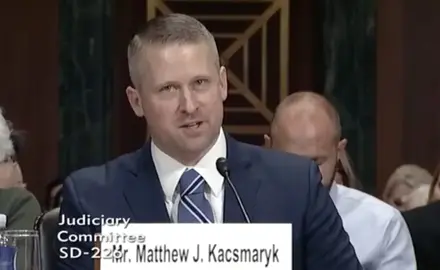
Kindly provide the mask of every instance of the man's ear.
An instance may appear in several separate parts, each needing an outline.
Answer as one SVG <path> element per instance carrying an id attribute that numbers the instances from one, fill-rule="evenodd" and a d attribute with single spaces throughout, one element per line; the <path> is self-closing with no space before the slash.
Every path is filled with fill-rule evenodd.
<path id="1" fill-rule="evenodd" d="M 134 88 L 130 86 L 129 85 L 126 89 L 126 94 L 129 102 L 133 111 L 134 111 L 135 115 L 139 117 L 143 117 L 144 115 L 143 111 L 142 102 L 140 95 L 140 94 L 137 89 Z"/>
<path id="2" fill-rule="evenodd" d="M 347 139 L 343 138 L 345 139 L 340 140 L 338 143 L 338 150 L 340 151 L 344 151 L 346 148 L 347 143 L 348 143 Z"/>
<path id="3" fill-rule="evenodd" d="M 264 147 L 267 148 L 271 148 L 272 146 L 272 144 L 270 136 L 267 134 L 265 134 L 264 137 Z"/>
<path id="4" fill-rule="evenodd" d="M 222 100 L 225 101 L 227 97 L 228 93 L 228 86 L 227 71 L 225 67 L 223 66 L 221 66 L 220 69 L 220 84 Z"/>

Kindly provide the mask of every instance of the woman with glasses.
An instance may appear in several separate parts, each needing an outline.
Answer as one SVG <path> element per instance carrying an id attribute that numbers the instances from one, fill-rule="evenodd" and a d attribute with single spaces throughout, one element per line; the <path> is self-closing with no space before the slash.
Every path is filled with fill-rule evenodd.
<path id="1" fill-rule="evenodd" d="M 20 167 L 15 158 L 17 146 L 14 150 L 13 138 L 10 126 L 3 116 L 1 109 L 0 112 L 0 229 L 32 229 L 36 218 L 41 212 L 40 206 L 34 195 L 24 188 L 23 179 Z"/>

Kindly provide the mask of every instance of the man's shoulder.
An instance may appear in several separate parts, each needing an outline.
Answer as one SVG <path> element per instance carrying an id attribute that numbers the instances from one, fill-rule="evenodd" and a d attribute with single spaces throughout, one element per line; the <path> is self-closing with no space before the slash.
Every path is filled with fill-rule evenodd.
<path id="1" fill-rule="evenodd" d="M 311 175 L 314 172 L 319 173 L 317 166 L 313 167 L 313 162 L 309 159 L 293 154 L 288 153 L 265 148 L 258 146 L 241 143 L 242 150 L 240 153 L 247 156 L 251 161 L 252 172 L 260 179 L 263 186 L 270 187 L 266 190 L 272 190 L 275 188 L 279 193 L 282 190 L 288 192 L 293 192 L 293 191 L 301 193 L 306 192 L 313 181 L 319 182 L 318 174 Z"/>
<path id="2" fill-rule="evenodd" d="M 284 169 L 291 170 L 300 168 L 304 169 L 309 170 L 311 164 L 311 160 L 307 158 L 298 155 L 266 148 L 260 146 L 252 145 L 240 142 L 239 144 L 243 151 L 246 151 L 249 156 L 254 160 L 252 161 L 258 162 L 265 167 L 269 167 L 278 168 L 283 167 Z"/>
<path id="3" fill-rule="evenodd" d="M 413 227 L 420 224 L 425 230 L 426 228 L 425 224 L 429 224 L 430 227 L 435 227 L 440 226 L 440 218 L 437 218 L 437 215 L 440 211 L 440 201 L 430 203 L 427 205 L 416 208 L 403 212 L 402 214 L 410 227 Z"/>
<path id="4" fill-rule="evenodd" d="M 106 186 L 111 182 L 124 177 L 123 176 L 128 173 L 133 173 L 137 164 L 140 149 L 117 157 L 101 165 L 93 166 L 82 168 L 73 172 L 69 175 L 65 181 L 64 185 L 70 185 L 74 184 L 78 188 L 85 186 L 89 188 L 96 187 L 96 188 Z"/>
<path id="5" fill-rule="evenodd" d="M 345 204 L 349 204 L 353 205 L 353 211 L 355 211 L 372 221 L 376 221 L 375 223 L 379 226 L 385 226 L 394 220 L 403 220 L 401 213 L 396 209 L 390 205 L 375 197 L 371 195 L 361 191 L 351 188 L 346 187 L 338 184 L 338 196 Z"/>
<path id="6" fill-rule="evenodd" d="M 0 189 L 0 211 L 2 214 L 6 214 L 11 222 L 15 222 L 17 217 L 24 217 L 28 220 L 26 228 L 31 228 L 33 219 L 41 213 L 41 208 L 39 203 L 35 196 L 29 191 L 20 187 L 16 187 L 18 188 Z M 19 227 L 21 221 L 19 219 Z"/>

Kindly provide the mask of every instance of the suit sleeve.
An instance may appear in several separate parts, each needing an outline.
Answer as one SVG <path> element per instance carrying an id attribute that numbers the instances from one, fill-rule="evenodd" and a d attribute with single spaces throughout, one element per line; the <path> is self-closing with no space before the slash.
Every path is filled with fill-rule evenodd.
<path id="1" fill-rule="evenodd" d="M 384 236 L 384 244 L 382 251 L 383 256 L 374 269 L 381 270 L 416 270 L 417 268 L 415 255 L 412 240 L 406 223 L 400 213 L 396 209 L 396 212 L 392 219 L 389 221 L 385 229 Z"/>
<path id="2" fill-rule="evenodd" d="M 8 222 L 7 229 L 14 230 L 33 229 L 36 218 L 41 214 L 41 209 L 39 204 L 36 198 L 30 192 L 23 188 L 14 188 L 9 191 L 12 192 L 16 195 L 11 196 L 12 203 L 10 211 L 10 215 L 8 217 Z"/>
<path id="3" fill-rule="evenodd" d="M 309 169 L 309 187 L 308 208 L 306 214 L 304 229 L 305 231 L 305 258 L 306 269 L 313 270 L 319 270 L 323 269 L 330 270 L 360 270 L 362 268 L 357 258 L 353 247 L 350 243 L 349 238 L 343 227 L 342 221 L 329 195 L 328 189 L 324 188 L 321 183 L 321 175 L 317 166 L 313 162 Z"/>
<path id="4" fill-rule="evenodd" d="M 60 207 L 60 224 L 58 227 L 57 241 L 56 242 L 58 257 L 56 264 L 56 270 L 93 270 L 93 261 L 91 257 L 93 253 L 92 249 L 95 243 L 82 241 L 80 242 L 72 242 L 66 240 L 69 235 L 76 235 L 93 236 L 92 230 L 87 226 L 80 226 L 74 225 L 70 226 L 66 225 L 61 225 L 61 220 L 62 216 L 65 218 L 76 219 L 87 214 L 82 207 L 77 193 L 75 189 L 75 182 L 72 177 L 68 177 L 63 187 L 63 200 Z M 78 248 L 89 253 L 89 255 L 83 255 L 78 258 L 72 258 L 61 252 L 61 249 L 69 250 L 72 248 Z"/>

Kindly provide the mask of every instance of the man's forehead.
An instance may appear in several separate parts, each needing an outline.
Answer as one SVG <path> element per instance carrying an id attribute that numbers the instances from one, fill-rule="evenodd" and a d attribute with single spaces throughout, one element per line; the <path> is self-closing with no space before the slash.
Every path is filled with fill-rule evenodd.
<path id="1" fill-rule="evenodd" d="M 322 140 L 329 137 L 334 137 L 335 129 L 334 125 L 329 116 L 322 110 L 318 108 L 311 106 L 306 105 L 301 106 L 286 108 L 279 118 L 280 126 L 285 127 L 288 132 L 294 137 L 300 138 L 304 138 Z"/>
<path id="2" fill-rule="evenodd" d="M 160 60 L 165 62 L 174 63 L 178 60 L 195 60 L 193 59 L 202 60 L 208 60 L 215 57 L 214 56 L 206 42 L 199 42 L 197 43 L 181 43 L 159 44 L 152 44 L 148 45 L 143 49 L 143 53 L 141 57 L 148 61 L 156 61 Z"/>
<path id="3" fill-rule="evenodd" d="M 194 70 L 207 71 L 216 70 L 215 59 L 205 45 L 191 44 L 176 44 L 174 45 L 166 45 L 162 47 L 155 46 L 151 48 L 145 49 L 142 60 L 141 61 L 145 63 L 144 67 L 150 71 L 154 71 L 162 73 L 168 71 L 173 71 L 173 69 L 181 70 L 185 68 L 185 66 Z"/>

